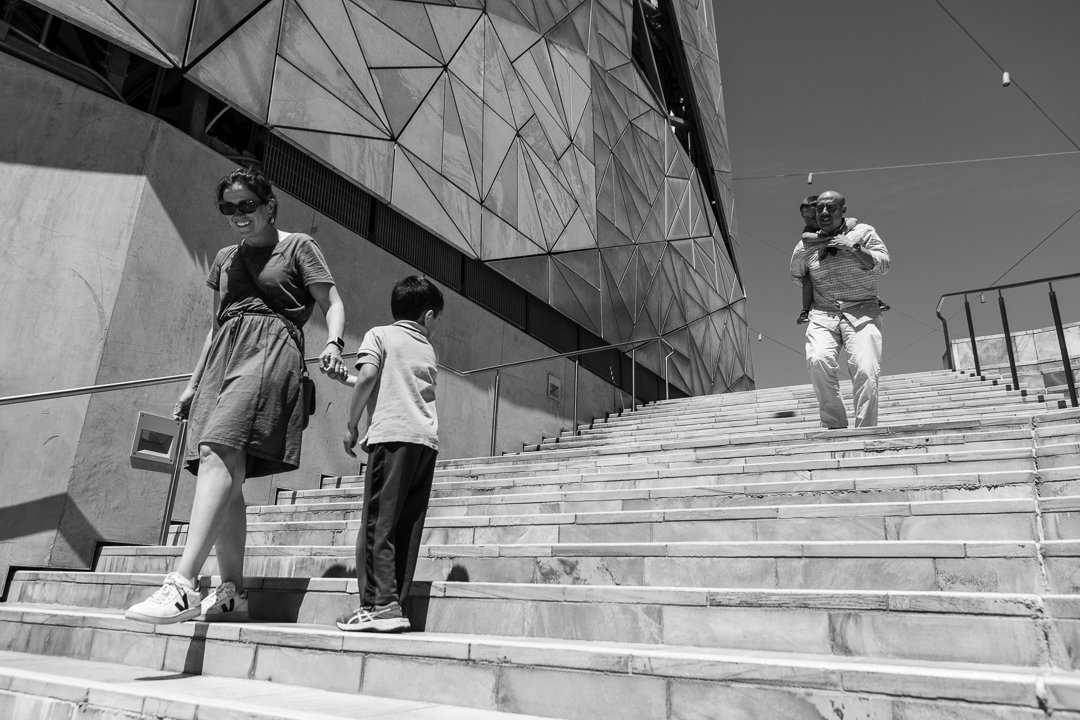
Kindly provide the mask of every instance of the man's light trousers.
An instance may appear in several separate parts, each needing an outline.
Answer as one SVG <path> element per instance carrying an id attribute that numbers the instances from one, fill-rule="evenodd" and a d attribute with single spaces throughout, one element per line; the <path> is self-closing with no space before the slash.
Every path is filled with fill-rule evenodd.
<path id="1" fill-rule="evenodd" d="M 849 370 L 852 378 L 855 415 L 855 427 L 868 427 L 877 425 L 878 409 L 878 381 L 880 373 L 882 343 L 881 316 L 853 315 L 812 310 L 806 333 L 805 349 L 809 374 L 817 397 L 822 425 L 827 428 L 842 428 L 848 426 L 848 418 L 840 393 L 838 369 L 841 346 L 846 351 Z"/>

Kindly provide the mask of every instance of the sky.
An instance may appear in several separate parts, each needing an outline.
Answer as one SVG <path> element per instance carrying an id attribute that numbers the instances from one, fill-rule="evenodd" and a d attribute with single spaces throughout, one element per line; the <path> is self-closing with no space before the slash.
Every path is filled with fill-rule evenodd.
<path id="1" fill-rule="evenodd" d="M 803 327 L 794 324 L 802 300 L 788 273 L 788 260 L 803 228 L 797 205 L 804 196 L 835 189 L 847 197 L 848 214 L 874 226 L 890 250 L 892 271 L 879 282 L 879 294 L 894 308 L 884 315 L 883 375 L 942 369 L 945 344 L 935 309 L 941 294 L 1080 272 L 1080 213 L 1080 187 L 1080 0 L 821 0 L 714 0 L 728 139 L 733 162 L 738 258 L 747 293 L 754 375 L 758 388 L 806 383 Z M 1053 322 L 1045 285 L 1005 293 L 1012 331 L 1050 326 Z M 976 335 L 1002 332 L 996 293 L 986 293 L 986 304 L 971 296 Z M 1080 321 L 1080 278 L 1054 284 L 1065 323 Z M 952 337 L 967 337 L 962 301 L 948 300 L 943 309 Z M 1013 84 L 1003 88 L 1001 67 L 1009 72 Z M 916 163 L 923 167 L 866 170 Z M 982 160 L 1033 155 L 1025 159 Z"/>

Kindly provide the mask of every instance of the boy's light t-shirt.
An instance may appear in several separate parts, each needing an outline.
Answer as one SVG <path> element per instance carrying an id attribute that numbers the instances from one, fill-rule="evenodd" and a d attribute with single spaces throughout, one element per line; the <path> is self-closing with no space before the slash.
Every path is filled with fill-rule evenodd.
<path id="1" fill-rule="evenodd" d="M 428 339 L 426 329 L 418 323 L 402 319 L 391 325 L 372 328 L 365 335 L 358 351 L 355 369 L 365 365 L 374 365 L 379 374 L 367 404 L 370 421 L 367 431 L 361 443 L 361 449 L 368 453 L 370 445 L 393 442 L 404 442 L 418 444 L 438 450 L 438 425 L 435 401 L 437 362 L 435 351 Z"/>

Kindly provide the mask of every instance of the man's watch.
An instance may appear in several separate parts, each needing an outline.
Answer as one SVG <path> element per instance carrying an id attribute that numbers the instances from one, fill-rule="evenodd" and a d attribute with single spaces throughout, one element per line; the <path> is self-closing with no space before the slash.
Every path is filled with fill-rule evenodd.
<path id="1" fill-rule="evenodd" d="M 852 246 L 852 250 L 854 251 L 858 251 L 862 249 L 862 244 L 860 241 L 856 241 Z"/>
<path id="2" fill-rule="evenodd" d="M 345 344 L 343 338 L 339 337 L 328 340 L 326 344 L 329 345 L 334 345 L 338 347 L 339 351 L 343 351 Z"/>

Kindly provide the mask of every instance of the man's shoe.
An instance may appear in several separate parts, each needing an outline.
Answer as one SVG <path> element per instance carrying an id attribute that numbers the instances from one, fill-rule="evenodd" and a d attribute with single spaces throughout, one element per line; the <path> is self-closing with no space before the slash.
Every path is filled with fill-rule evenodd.
<path id="1" fill-rule="evenodd" d="M 356 632 L 366 631 L 379 632 L 402 632 L 411 629 L 411 625 L 408 619 L 403 616 L 400 606 L 396 601 L 392 602 L 384 606 L 364 606 L 338 619 L 336 625 L 341 631 Z"/>
<path id="2" fill-rule="evenodd" d="M 197 617 L 201 613 L 200 593 L 188 580 L 178 573 L 173 572 L 167 575 L 163 584 L 151 597 L 129 608 L 125 613 L 126 619 L 153 624 L 169 624 L 181 622 Z"/>
<path id="3" fill-rule="evenodd" d="M 247 591 L 237 593 L 235 586 L 232 582 L 225 582 L 208 595 L 201 603 L 201 612 L 197 619 L 208 622 L 235 622 L 246 621 L 249 617 Z"/>

